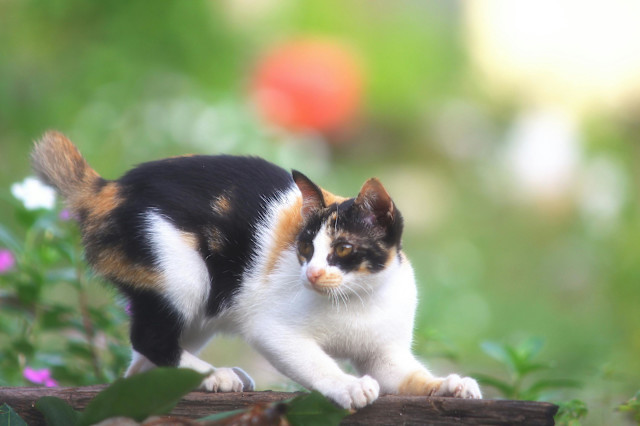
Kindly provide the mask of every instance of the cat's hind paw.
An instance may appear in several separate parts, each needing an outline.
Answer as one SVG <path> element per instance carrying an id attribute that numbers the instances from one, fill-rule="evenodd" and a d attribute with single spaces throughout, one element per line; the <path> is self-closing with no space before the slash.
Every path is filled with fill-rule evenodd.
<path id="1" fill-rule="evenodd" d="M 235 392 L 250 391 L 254 390 L 254 382 L 248 374 L 238 367 L 232 368 L 217 368 L 208 376 L 204 379 L 200 387 L 202 389 L 212 392 Z"/>
<path id="2" fill-rule="evenodd" d="M 443 396 L 470 399 L 481 399 L 482 395 L 479 387 L 477 383 L 474 379 L 467 377 L 461 377 L 456 374 L 451 374 L 443 379 L 439 387 L 433 394 L 435 396 Z"/>
<path id="3" fill-rule="evenodd" d="M 344 383 L 335 383 L 326 390 L 323 394 L 343 408 L 357 410 L 370 404 L 378 398 L 380 388 L 378 382 L 369 376 L 366 375 L 360 378 L 352 378 Z"/>

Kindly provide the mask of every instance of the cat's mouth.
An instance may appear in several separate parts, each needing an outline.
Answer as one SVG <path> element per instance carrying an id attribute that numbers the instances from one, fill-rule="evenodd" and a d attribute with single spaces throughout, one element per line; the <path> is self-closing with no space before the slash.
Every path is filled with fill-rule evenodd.
<path id="1" fill-rule="evenodd" d="M 310 288 L 319 293 L 324 294 L 328 293 L 337 288 L 342 284 L 342 278 L 339 274 L 329 273 L 325 270 L 310 270 L 307 271 L 306 278 L 306 282 Z"/>
<path id="2" fill-rule="evenodd" d="M 341 286 L 342 280 L 340 279 L 333 279 L 335 280 L 318 281 L 314 283 L 310 283 L 310 287 L 315 291 L 319 293 L 324 294 L 328 293 L 337 288 Z"/>

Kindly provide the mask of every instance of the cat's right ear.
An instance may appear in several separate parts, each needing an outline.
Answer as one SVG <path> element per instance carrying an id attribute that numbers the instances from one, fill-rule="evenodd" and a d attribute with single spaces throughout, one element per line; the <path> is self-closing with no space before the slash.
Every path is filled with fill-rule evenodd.
<path id="1" fill-rule="evenodd" d="M 321 189 L 303 174 L 293 169 L 292 176 L 294 181 L 301 192 L 302 196 L 302 200 L 301 215 L 306 219 L 315 212 L 325 207 L 325 204 Z"/>

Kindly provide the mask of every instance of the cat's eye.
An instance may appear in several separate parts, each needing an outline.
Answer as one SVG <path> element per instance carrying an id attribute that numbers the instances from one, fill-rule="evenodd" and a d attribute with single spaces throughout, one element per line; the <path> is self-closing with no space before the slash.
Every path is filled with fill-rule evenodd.
<path id="1" fill-rule="evenodd" d="M 336 246 L 334 249 L 337 256 L 342 258 L 345 257 L 349 255 L 353 252 L 353 245 L 347 243 L 343 243 Z"/>
<path id="2" fill-rule="evenodd" d="M 312 243 L 306 242 L 299 242 L 298 245 L 298 252 L 302 257 L 307 258 L 311 258 L 313 254 L 314 248 Z"/>

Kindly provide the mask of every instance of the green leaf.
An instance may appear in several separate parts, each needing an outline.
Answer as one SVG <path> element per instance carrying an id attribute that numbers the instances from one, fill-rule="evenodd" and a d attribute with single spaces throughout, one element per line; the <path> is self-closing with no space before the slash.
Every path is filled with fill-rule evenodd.
<path id="1" fill-rule="evenodd" d="M 173 368 L 158 368 L 126 378 L 116 380 L 112 385 L 98 394 L 88 405 L 79 420 L 79 425 L 90 425 L 112 417 L 120 416 L 131 418 L 137 421 L 141 421 L 152 415 L 166 414 L 176 405 L 180 398 L 199 385 L 205 376 L 192 370 Z"/>
<path id="2" fill-rule="evenodd" d="M 510 356 L 507 352 L 503 346 L 495 342 L 487 341 L 481 343 L 481 348 L 487 355 L 501 363 L 506 364 L 510 364 Z"/>
<path id="3" fill-rule="evenodd" d="M 0 424 L 10 426 L 28 426 L 26 422 L 8 405 L 5 402 L 0 408 Z"/>
<path id="4" fill-rule="evenodd" d="M 292 426 L 300 425 L 311 426 L 339 425 L 340 421 L 349 414 L 348 410 L 342 409 L 337 407 L 316 390 L 314 392 L 296 397 L 288 405 L 286 416 Z"/>
<path id="5" fill-rule="evenodd" d="M 76 341 L 70 341 L 67 346 L 67 349 L 69 353 L 79 358 L 84 359 L 92 359 L 92 353 L 89 344 L 84 342 Z"/>
<path id="6" fill-rule="evenodd" d="M 507 364 L 511 370 L 517 377 L 522 377 L 523 365 L 527 361 L 523 359 L 520 354 L 514 347 L 507 345 L 503 345 L 508 358 Z"/>
<path id="7" fill-rule="evenodd" d="M 631 413 L 634 418 L 634 420 L 640 424 L 640 390 L 632 398 L 617 407 L 618 411 Z"/>
<path id="8" fill-rule="evenodd" d="M 541 370 L 546 370 L 551 368 L 550 363 L 533 363 L 525 361 L 518 364 L 518 372 L 521 377 L 533 372 Z"/>
<path id="9" fill-rule="evenodd" d="M 70 317 L 77 312 L 69 307 L 60 305 L 54 305 L 42 307 L 43 312 L 41 313 L 40 320 L 43 331 L 68 327 L 69 317 Z"/>
<path id="10" fill-rule="evenodd" d="M 63 400 L 59 398 L 50 396 L 46 396 L 41 398 L 36 402 L 35 407 L 37 409 L 44 415 L 46 422 L 48 426 L 73 426 L 77 424 L 80 413 L 76 411 Z"/>
<path id="11" fill-rule="evenodd" d="M 517 350 L 523 359 L 530 360 L 540 353 L 541 350 L 544 345 L 545 341 L 542 337 L 532 337 L 527 339 L 518 346 Z"/>
<path id="12" fill-rule="evenodd" d="M 585 403 L 580 400 L 575 399 L 568 402 L 562 402 L 558 403 L 559 409 L 554 418 L 557 425 L 580 425 L 579 420 L 588 414 L 588 409 Z"/>
<path id="13" fill-rule="evenodd" d="M 568 379 L 548 379 L 544 380 L 540 380 L 532 384 L 529 388 L 522 392 L 529 399 L 533 400 L 538 399 L 539 394 L 543 391 L 549 389 L 572 388 L 578 388 L 582 385 L 579 381 Z"/>
<path id="14" fill-rule="evenodd" d="M 492 377 L 479 374 L 474 375 L 474 377 L 481 385 L 486 386 L 490 386 L 500 391 L 501 395 L 506 398 L 513 398 L 516 393 L 516 388 L 508 383 L 506 382 Z"/>

